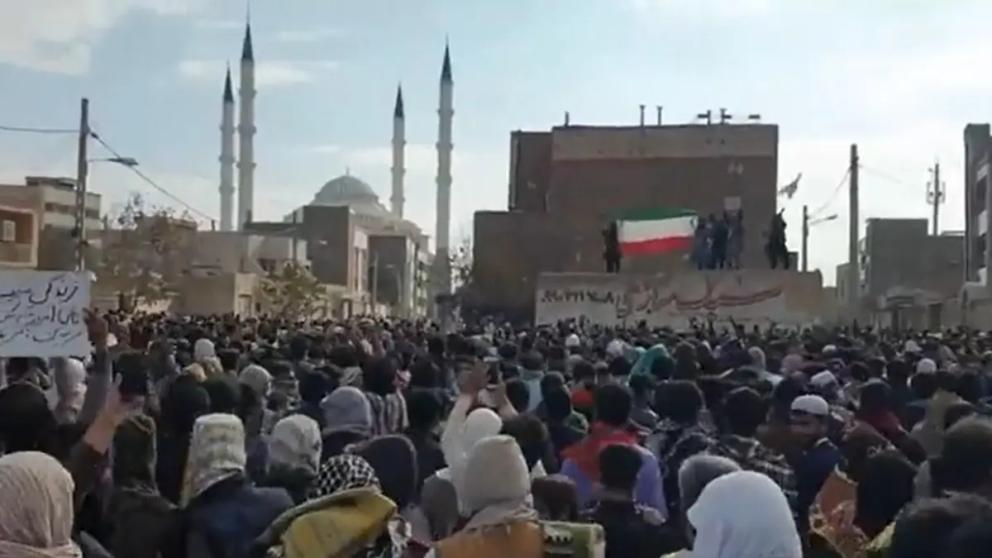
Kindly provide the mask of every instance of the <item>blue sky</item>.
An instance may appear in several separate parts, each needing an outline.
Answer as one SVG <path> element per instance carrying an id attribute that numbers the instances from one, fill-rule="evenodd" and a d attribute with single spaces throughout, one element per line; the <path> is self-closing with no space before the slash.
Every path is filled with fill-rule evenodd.
<path id="1" fill-rule="evenodd" d="M 455 84 L 453 238 L 469 232 L 473 210 L 505 208 L 510 130 L 550 128 L 569 110 L 574 124 L 636 123 L 638 104 L 664 105 L 666 122 L 685 123 L 702 110 L 724 106 L 736 115 L 757 112 L 780 126 L 780 182 L 804 173 L 797 197 L 784 202 L 796 250 L 802 203 L 841 217 L 813 229 L 810 260 L 832 283 L 835 265 L 846 258 L 846 191 L 833 194 L 844 173 L 850 143 L 859 143 L 863 165 L 862 216 L 928 216 L 925 194 L 929 166 L 939 157 L 948 191 L 941 219 L 943 229 L 963 229 L 962 132 L 965 123 L 992 120 L 992 79 L 986 77 L 990 4 L 981 1 L 847 0 L 254 0 L 251 9 L 258 73 L 255 213 L 273 219 L 308 201 L 325 181 L 350 169 L 388 199 L 391 115 L 396 84 L 402 80 L 407 114 L 407 213 L 429 233 L 433 233 L 437 86 L 445 37 L 450 38 Z M 147 174 L 198 209 L 216 216 L 220 106 L 224 63 L 237 65 L 246 10 L 242 0 L 0 0 L 0 82 L 3 88 L 0 125 L 75 127 L 80 96 L 91 98 L 93 128 L 121 153 L 137 158 Z M 26 174 L 74 174 L 74 137 L 0 134 L 0 180 L 19 183 Z M 153 204 L 168 202 L 124 169 L 94 163 L 90 187 L 105 195 L 104 209 L 112 209 L 131 191 L 143 192 Z"/>

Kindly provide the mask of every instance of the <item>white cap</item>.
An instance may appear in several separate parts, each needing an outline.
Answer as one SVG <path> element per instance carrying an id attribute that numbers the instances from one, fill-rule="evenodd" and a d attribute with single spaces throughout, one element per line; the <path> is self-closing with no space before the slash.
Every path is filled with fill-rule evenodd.
<path id="1" fill-rule="evenodd" d="M 914 354 L 922 352 L 920 345 L 914 340 L 910 339 L 905 342 L 904 347 L 904 353 L 910 353 Z"/>
<path id="2" fill-rule="evenodd" d="M 832 384 L 837 384 L 838 382 L 834 374 L 828 370 L 824 370 L 812 376 L 809 382 L 814 386 L 820 388 L 826 387 Z"/>
<path id="3" fill-rule="evenodd" d="M 837 353 L 837 348 L 834 344 L 829 344 L 824 346 L 821 352 L 825 356 L 831 356 Z"/>
<path id="4" fill-rule="evenodd" d="M 791 410 L 801 412 L 812 415 L 821 416 L 829 416 L 829 405 L 822 397 L 815 395 L 804 395 L 796 398 L 791 405 Z"/>
<path id="5" fill-rule="evenodd" d="M 927 358 L 923 358 L 917 363 L 916 370 L 917 373 L 926 374 L 932 374 L 937 372 L 937 366 L 935 362 L 931 359 Z"/>
<path id="6" fill-rule="evenodd" d="M 566 337 L 565 342 L 565 347 L 570 348 L 577 347 L 581 345 L 581 341 L 578 335 L 573 333 Z"/>

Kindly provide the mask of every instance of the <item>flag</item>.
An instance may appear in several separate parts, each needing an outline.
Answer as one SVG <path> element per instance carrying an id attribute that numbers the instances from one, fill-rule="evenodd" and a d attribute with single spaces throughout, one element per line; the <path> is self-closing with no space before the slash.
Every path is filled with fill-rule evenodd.
<path id="1" fill-rule="evenodd" d="M 626 255 L 651 254 L 689 249 L 692 245 L 697 218 L 696 212 L 690 210 L 661 208 L 628 213 L 618 221 L 618 230 L 619 242 L 622 253 Z"/>
<path id="2" fill-rule="evenodd" d="M 797 192 L 800 179 L 801 179 L 802 173 L 799 173 L 795 179 L 791 182 L 779 189 L 778 192 L 779 195 L 785 195 L 788 199 L 792 199 L 792 198 Z"/>

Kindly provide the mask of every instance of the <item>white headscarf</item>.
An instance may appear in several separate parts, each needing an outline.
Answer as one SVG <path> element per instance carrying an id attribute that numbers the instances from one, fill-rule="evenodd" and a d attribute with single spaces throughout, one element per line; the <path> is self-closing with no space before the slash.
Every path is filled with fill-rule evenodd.
<path id="1" fill-rule="evenodd" d="M 194 361 L 201 362 L 206 359 L 216 357 L 215 346 L 213 342 L 205 338 L 201 338 L 196 341 L 194 345 Z"/>
<path id="2" fill-rule="evenodd" d="M 74 516 L 73 499 L 74 483 L 68 471 L 52 457 L 39 452 L 18 452 L 0 457 L 0 558 L 80 558 L 81 552 L 71 539 Z"/>
<path id="3" fill-rule="evenodd" d="M 57 421 L 61 424 L 69 424 L 74 423 L 83 405 L 86 391 L 86 369 L 80 360 L 73 358 L 68 358 L 55 367 L 55 387 L 57 395 L 57 402 L 53 410 Z"/>
<path id="4" fill-rule="evenodd" d="M 466 480 L 466 470 L 469 453 L 483 439 L 499 434 L 502 429 L 502 419 L 489 408 L 478 408 L 468 415 L 463 425 L 458 439 L 459 447 L 446 456 L 448 463 L 448 469 L 437 472 L 439 477 L 449 479 L 452 483 L 459 498 L 460 509 L 465 509 L 465 503 L 462 499 Z"/>
<path id="5" fill-rule="evenodd" d="M 464 510 L 473 516 L 468 527 L 480 527 L 504 521 L 511 517 L 521 519 L 536 518 L 536 514 L 528 502 L 531 484 L 528 468 L 519 446 L 511 436 L 495 435 L 486 437 L 473 446 L 466 459 L 466 481 L 460 492 Z"/>
<path id="6" fill-rule="evenodd" d="M 688 511 L 688 520 L 697 531 L 692 554 L 693 558 L 802 558 L 801 543 L 786 499 L 780 488 L 766 476 L 755 472 L 744 471 L 727 474 L 710 482 L 703 490 L 698 500 Z"/>
<path id="7" fill-rule="evenodd" d="M 199 417 L 194 424 L 190 444 L 181 499 L 181 503 L 184 507 L 201 494 L 219 482 L 235 475 L 244 473 L 246 465 L 245 436 L 243 424 L 237 416 L 223 413 L 215 413 Z"/>
<path id="8" fill-rule="evenodd" d="M 322 439 L 319 425 L 310 417 L 299 414 L 295 414 L 280 420 L 276 424 L 269 439 L 269 466 L 303 470 L 314 475 L 318 473 L 322 448 Z"/>

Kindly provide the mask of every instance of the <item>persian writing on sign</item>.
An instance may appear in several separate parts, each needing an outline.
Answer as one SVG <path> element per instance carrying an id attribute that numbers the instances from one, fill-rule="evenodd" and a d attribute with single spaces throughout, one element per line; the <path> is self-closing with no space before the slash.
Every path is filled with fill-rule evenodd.
<path id="1" fill-rule="evenodd" d="M 0 271 L 0 356 L 6 357 L 17 356 L 82 356 L 91 352 L 83 313 L 90 303 L 90 285 L 88 275 L 84 273 L 20 271 Z"/>

